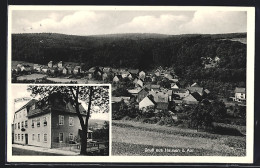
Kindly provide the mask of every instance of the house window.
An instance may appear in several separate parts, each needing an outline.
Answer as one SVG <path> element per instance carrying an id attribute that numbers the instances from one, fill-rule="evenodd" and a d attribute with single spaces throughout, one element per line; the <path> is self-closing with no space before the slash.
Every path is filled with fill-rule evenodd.
<path id="1" fill-rule="evenodd" d="M 17 134 L 15 134 L 15 140 L 17 140 Z"/>
<path id="2" fill-rule="evenodd" d="M 43 125 L 46 126 L 47 126 L 47 121 L 46 117 L 43 117 Z"/>
<path id="3" fill-rule="evenodd" d="M 24 135 L 25 134 L 21 134 L 21 141 L 23 141 Z"/>
<path id="4" fill-rule="evenodd" d="M 20 121 L 18 124 L 18 129 L 20 129 Z"/>
<path id="5" fill-rule="evenodd" d="M 21 127 L 24 128 L 24 122 L 22 120 L 21 125 Z"/>
<path id="6" fill-rule="evenodd" d="M 59 142 L 63 142 L 63 133 L 59 133 Z"/>
<path id="7" fill-rule="evenodd" d="M 32 139 L 34 142 L 35 138 L 35 134 L 32 134 Z"/>
<path id="8" fill-rule="evenodd" d="M 38 134 L 38 136 L 37 141 L 40 142 L 40 134 Z"/>
<path id="9" fill-rule="evenodd" d="M 32 128 L 34 128 L 34 124 L 35 120 L 33 118 L 32 120 Z"/>
<path id="10" fill-rule="evenodd" d="M 74 118 L 73 117 L 69 117 L 69 126 L 73 126 L 74 124 Z"/>
<path id="11" fill-rule="evenodd" d="M 14 129 L 18 128 L 17 127 L 17 124 L 15 122 L 15 128 Z"/>
<path id="12" fill-rule="evenodd" d="M 69 133 L 69 140 L 72 141 L 74 140 L 74 137 L 72 133 Z"/>
<path id="13" fill-rule="evenodd" d="M 40 127 L 40 118 L 37 118 L 37 127 Z"/>
<path id="14" fill-rule="evenodd" d="M 47 134 L 44 134 L 44 142 L 47 142 Z"/>
<path id="15" fill-rule="evenodd" d="M 19 118 L 21 118 L 21 113 L 19 111 Z"/>
<path id="16" fill-rule="evenodd" d="M 27 124 L 28 121 L 26 119 L 25 124 L 25 128 L 28 128 L 28 122 Z"/>
<path id="17" fill-rule="evenodd" d="M 59 125 L 64 125 L 64 116 L 63 115 L 59 115 Z"/>
<path id="18" fill-rule="evenodd" d="M 18 141 L 20 141 L 20 134 L 18 134 Z"/>

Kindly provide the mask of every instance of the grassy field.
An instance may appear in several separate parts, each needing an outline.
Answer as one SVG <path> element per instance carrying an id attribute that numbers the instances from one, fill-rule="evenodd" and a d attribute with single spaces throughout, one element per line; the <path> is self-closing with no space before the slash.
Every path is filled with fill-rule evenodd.
<path id="1" fill-rule="evenodd" d="M 33 80 L 40 79 L 47 76 L 48 75 L 40 74 L 31 74 L 29 75 L 25 75 L 17 77 L 17 80 Z"/>
<path id="2" fill-rule="evenodd" d="M 102 81 L 93 80 L 89 80 L 81 79 L 72 78 L 66 79 L 68 78 L 58 77 L 55 78 L 51 77 L 46 78 L 51 81 L 62 83 L 67 83 L 71 81 L 77 81 L 78 84 L 86 84 L 86 82 L 89 84 L 95 84 L 102 83 Z"/>
<path id="3" fill-rule="evenodd" d="M 195 130 L 172 127 L 161 126 L 153 124 L 146 124 L 137 122 L 129 121 L 112 121 L 112 155 L 129 155 L 133 156 L 138 155 L 144 156 L 149 155 L 176 155 L 181 156 L 185 155 L 189 156 L 193 155 L 194 156 L 244 156 L 246 152 L 245 147 L 245 143 L 246 139 L 245 136 L 232 136 L 213 134 L 208 133 L 204 132 L 198 132 Z"/>

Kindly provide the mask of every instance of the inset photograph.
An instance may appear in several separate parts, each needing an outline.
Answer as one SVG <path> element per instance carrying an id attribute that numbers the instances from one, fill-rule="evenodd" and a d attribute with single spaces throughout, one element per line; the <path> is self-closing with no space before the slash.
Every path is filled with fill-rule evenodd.
<path id="1" fill-rule="evenodd" d="M 97 86 L 83 85 L 85 86 L 67 85 L 12 85 L 13 113 L 13 120 L 8 123 L 12 125 L 12 155 L 30 155 L 59 156 L 73 156 L 80 155 L 103 156 L 109 156 L 109 128 L 110 123 L 109 106 L 109 85 L 103 86 Z"/>

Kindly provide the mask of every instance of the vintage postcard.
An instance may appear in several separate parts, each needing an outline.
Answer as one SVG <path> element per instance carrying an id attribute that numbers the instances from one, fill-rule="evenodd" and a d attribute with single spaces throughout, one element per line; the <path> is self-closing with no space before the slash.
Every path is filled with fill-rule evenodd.
<path id="1" fill-rule="evenodd" d="M 255 9 L 251 7 L 213 7 L 135 6 L 14 6 L 9 6 L 8 27 L 8 142 L 7 154 L 9 162 L 120 162 L 193 163 L 253 163 L 254 105 L 254 39 Z M 91 94 L 94 89 L 96 94 Z"/>

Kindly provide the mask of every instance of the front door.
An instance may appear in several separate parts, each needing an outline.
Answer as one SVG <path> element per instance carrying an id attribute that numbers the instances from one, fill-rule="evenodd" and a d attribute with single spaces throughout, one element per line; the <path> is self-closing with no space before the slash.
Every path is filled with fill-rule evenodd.
<path id="1" fill-rule="evenodd" d="M 28 134 L 25 134 L 25 144 L 28 144 Z"/>

